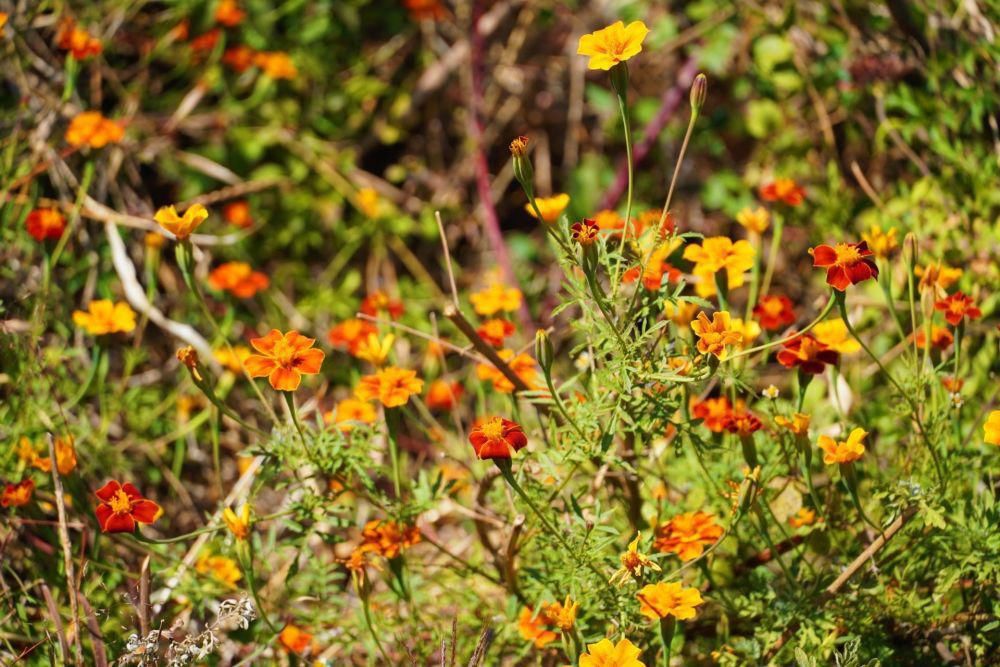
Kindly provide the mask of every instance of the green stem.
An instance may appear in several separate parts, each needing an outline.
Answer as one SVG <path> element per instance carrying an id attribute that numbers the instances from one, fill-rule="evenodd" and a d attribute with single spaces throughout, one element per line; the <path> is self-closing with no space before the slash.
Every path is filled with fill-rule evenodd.
<path id="1" fill-rule="evenodd" d="M 818 324 L 823 321 L 832 310 L 836 303 L 836 298 L 833 294 L 819 315 L 811 322 L 802 329 L 785 338 L 773 341 L 762 345 L 747 349 L 735 354 L 727 356 L 724 362 L 729 362 L 735 359 L 775 347 L 779 345 L 783 345 L 807 333 Z"/>
<path id="2" fill-rule="evenodd" d="M 388 441 L 393 482 L 395 494 L 397 499 L 401 498 L 401 470 L 397 439 L 397 432 L 396 413 L 394 408 L 389 408 L 385 410 L 385 420 L 387 437 Z"/>
<path id="3" fill-rule="evenodd" d="M 627 171 L 627 193 L 625 218 L 618 250 L 619 260 L 615 266 L 614 277 L 612 281 L 612 300 L 616 296 L 620 280 L 620 273 L 624 257 L 624 249 L 629 229 L 632 223 L 631 216 L 633 197 L 633 187 L 634 171 L 632 145 L 629 116 L 627 105 L 627 82 L 623 89 L 616 91 L 623 125 L 626 149 Z M 627 67 L 624 62 L 617 65 L 621 67 Z"/>
<path id="4" fill-rule="evenodd" d="M 783 227 L 784 223 L 782 215 L 774 215 L 774 225 L 772 235 L 772 241 L 769 251 L 768 262 L 759 294 L 763 295 L 767 295 L 772 279 L 776 260 L 780 247 L 783 234 Z"/>
<path id="5" fill-rule="evenodd" d="M 663 647 L 663 659 L 662 663 L 664 667 L 669 667 L 671 656 L 672 640 L 676 629 L 677 621 L 673 616 L 668 616 L 659 620 L 659 635 L 661 643 Z"/>
<path id="6" fill-rule="evenodd" d="M 379 639 L 372 622 L 370 611 L 368 596 L 366 595 L 363 599 L 363 613 L 368 630 L 378 650 L 386 664 L 393 664 L 389 657 Z"/>

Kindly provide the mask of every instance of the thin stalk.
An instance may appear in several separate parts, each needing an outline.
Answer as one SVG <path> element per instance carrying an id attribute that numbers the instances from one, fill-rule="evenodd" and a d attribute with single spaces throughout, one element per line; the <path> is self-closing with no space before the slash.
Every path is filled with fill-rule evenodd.
<path id="1" fill-rule="evenodd" d="M 769 342 L 763 345 L 754 347 L 726 357 L 723 361 L 728 362 L 734 359 L 742 357 L 787 343 L 807 333 L 818 324 L 823 321 L 837 303 L 833 294 L 819 315 L 811 322 L 802 329 L 785 338 Z"/>
<path id="2" fill-rule="evenodd" d="M 776 260 L 780 247 L 783 234 L 784 219 L 782 215 L 774 215 L 774 222 L 771 245 L 769 251 L 768 261 L 761 288 L 759 293 L 763 295 L 767 295 L 772 279 Z"/>

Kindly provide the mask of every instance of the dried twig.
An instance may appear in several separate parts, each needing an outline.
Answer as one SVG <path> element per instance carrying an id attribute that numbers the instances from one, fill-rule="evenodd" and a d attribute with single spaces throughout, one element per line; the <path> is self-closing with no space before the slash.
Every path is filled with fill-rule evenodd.
<path id="1" fill-rule="evenodd" d="M 76 596 L 76 578 L 74 565 L 67 526 L 65 500 L 61 476 L 58 469 L 57 458 L 52 433 L 47 433 L 46 437 L 51 464 L 51 468 L 58 519 L 58 533 L 63 553 L 63 559 L 74 632 L 75 656 L 71 660 L 67 654 L 66 658 L 74 663 L 78 662 L 80 654 L 80 641 L 78 627 L 79 615 Z"/>

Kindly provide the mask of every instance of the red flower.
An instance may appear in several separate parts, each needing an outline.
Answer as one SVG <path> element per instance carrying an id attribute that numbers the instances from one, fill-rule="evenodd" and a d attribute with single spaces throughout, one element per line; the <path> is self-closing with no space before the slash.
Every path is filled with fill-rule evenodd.
<path id="1" fill-rule="evenodd" d="M 952 326 L 957 326 L 962 322 L 963 318 L 967 317 L 971 320 L 980 318 L 982 314 L 981 310 L 973 305 L 972 298 L 959 291 L 935 303 L 935 309 L 945 313 L 945 318 Z"/>
<path id="2" fill-rule="evenodd" d="M 571 227 L 571 237 L 582 246 L 588 246 L 594 243 L 598 237 L 600 229 L 596 222 L 590 219 L 585 219 L 580 222 L 574 223 Z"/>
<path id="3" fill-rule="evenodd" d="M 791 300 L 786 295 L 776 296 L 769 295 L 761 297 L 753 311 L 763 329 L 771 331 L 778 330 L 794 323 L 795 317 Z"/>
<path id="4" fill-rule="evenodd" d="M 48 240 L 58 240 L 62 235 L 66 226 L 65 218 L 58 210 L 50 208 L 36 208 L 29 213 L 25 221 L 27 231 L 36 241 L 41 242 Z"/>
<path id="5" fill-rule="evenodd" d="M 854 243 L 839 243 L 833 247 L 826 245 L 820 245 L 809 250 L 814 260 L 814 267 L 828 268 L 826 280 L 828 284 L 839 291 L 844 291 L 849 285 L 856 284 L 868 279 L 877 279 L 879 272 L 874 260 L 870 259 L 873 254 L 865 241 Z"/>
<path id="6" fill-rule="evenodd" d="M 16 484 L 7 483 L 0 497 L 0 506 L 5 507 L 19 507 L 28 503 L 32 497 L 35 487 L 35 483 L 29 477 Z"/>
<path id="7" fill-rule="evenodd" d="M 469 440 L 480 459 L 510 459 L 513 452 L 518 451 L 527 445 L 527 438 L 521 426 L 513 421 L 500 417 L 492 417 L 481 421 L 473 428 L 469 436 Z"/>
<path id="8" fill-rule="evenodd" d="M 822 373 L 826 364 L 836 364 L 839 360 L 839 354 L 807 333 L 786 343 L 783 349 L 778 353 L 777 358 L 782 365 L 788 368 L 799 367 L 802 372 L 814 375 Z"/>
<path id="9" fill-rule="evenodd" d="M 437 379 L 430 383 L 425 402 L 429 409 L 443 411 L 453 409 L 464 393 L 464 387 L 457 381 L 451 382 L 441 379 Z"/>
<path id="10" fill-rule="evenodd" d="M 156 503 L 143 497 L 141 493 L 130 483 L 121 484 L 112 479 L 94 493 L 101 501 L 95 511 L 102 531 L 106 533 L 133 532 L 137 523 L 152 524 L 163 512 L 162 508 Z"/>
<path id="11" fill-rule="evenodd" d="M 762 428 L 762 424 L 761 420 L 748 410 L 743 410 L 739 411 L 731 411 L 725 420 L 725 429 L 742 437 L 746 437 Z"/>
<path id="12" fill-rule="evenodd" d="M 398 319 L 403 313 L 404 307 L 401 301 L 393 300 L 381 290 L 376 290 L 365 297 L 360 306 L 359 311 L 364 314 L 370 317 L 376 317 L 380 311 L 385 311 L 389 315 L 391 319 Z"/>
<path id="13" fill-rule="evenodd" d="M 721 397 L 709 398 L 702 400 L 693 399 L 691 409 L 692 416 L 696 419 L 701 419 L 706 428 L 715 433 L 719 433 L 723 431 L 733 408 L 729 401 L 726 397 L 722 396 Z"/>
<path id="14" fill-rule="evenodd" d="M 763 185 L 760 189 L 760 197 L 765 201 L 771 202 L 780 201 L 790 206 L 798 206 L 803 202 L 805 194 L 804 189 L 796 183 L 793 179 L 785 178 L 779 178 L 771 182 Z"/>
<path id="15" fill-rule="evenodd" d="M 505 338 L 511 336 L 515 331 L 515 325 L 508 320 L 501 318 L 492 318 L 482 323 L 477 330 L 477 335 L 492 346 L 497 347 L 503 347 Z"/>

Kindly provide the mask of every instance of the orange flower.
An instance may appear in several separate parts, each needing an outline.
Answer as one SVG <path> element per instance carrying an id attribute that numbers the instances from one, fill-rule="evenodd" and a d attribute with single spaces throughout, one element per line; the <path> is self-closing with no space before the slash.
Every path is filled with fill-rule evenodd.
<path id="1" fill-rule="evenodd" d="M 946 328 L 932 324 L 930 338 L 932 346 L 940 350 L 945 350 L 951 346 L 954 341 L 954 337 L 950 331 Z M 918 348 L 925 348 L 927 345 L 926 332 L 923 327 L 916 332 L 915 342 Z"/>
<path id="2" fill-rule="evenodd" d="M 644 554 L 638 551 L 638 545 L 641 540 L 641 531 L 628 546 L 626 551 L 620 555 L 621 568 L 609 579 L 609 584 L 624 584 L 627 580 L 629 576 L 637 578 L 642 575 L 644 568 L 647 567 L 654 571 L 661 571 L 660 566 Z"/>
<path id="3" fill-rule="evenodd" d="M 214 28 L 203 34 L 192 39 L 190 43 L 192 49 L 197 55 L 202 55 L 212 51 L 215 47 L 221 35 L 220 29 Z"/>
<path id="4" fill-rule="evenodd" d="M 378 193 L 374 188 L 366 187 L 358 190 L 355 197 L 355 205 L 364 215 L 370 219 L 374 219 L 378 218 L 381 208 L 381 199 Z"/>
<path id="5" fill-rule="evenodd" d="M 645 663 L 639 659 L 642 651 L 627 639 L 620 639 L 616 645 L 606 638 L 596 643 L 587 644 L 587 653 L 580 656 L 579 667 L 645 667 Z"/>
<path id="6" fill-rule="evenodd" d="M 242 262 L 227 262 L 213 269 L 208 278 L 209 284 L 214 290 L 227 291 L 239 298 L 251 298 L 259 291 L 269 286 L 269 279 L 264 273 L 252 270 L 249 264 Z"/>
<path id="7" fill-rule="evenodd" d="M 238 514 L 228 507 L 223 510 L 222 518 L 227 527 L 236 540 L 246 540 L 250 533 L 251 523 L 251 512 L 249 504 L 243 504 Z"/>
<path id="8" fill-rule="evenodd" d="M 555 223 L 569 204 L 570 198 L 568 194 L 562 193 L 547 197 L 540 197 L 535 199 L 535 202 L 541 215 L 541 220 L 548 224 Z M 538 215 L 530 202 L 525 205 L 525 210 L 533 217 L 537 219 Z"/>
<path id="9" fill-rule="evenodd" d="M 375 408 L 370 402 L 354 398 L 342 399 L 337 405 L 335 412 L 332 416 L 332 420 L 342 432 L 347 433 L 352 430 L 357 423 L 369 425 L 375 422 L 377 415 Z"/>
<path id="10" fill-rule="evenodd" d="M 219 0 L 215 13 L 215 20 L 219 23 L 227 27 L 234 27 L 243 21 L 246 15 L 240 8 L 236 0 Z"/>
<path id="11" fill-rule="evenodd" d="M 537 375 L 537 369 L 534 359 L 526 353 L 516 355 L 511 349 L 499 350 L 498 355 L 505 361 L 519 378 L 530 388 L 534 386 Z M 481 380 L 491 382 L 494 390 L 501 393 L 510 393 L 514 392 L 514 386 L 508 378 L 499 370 L 491 364 L 477 364 L 476 369 L 477 377 Z"/>
<path id="12" fill-rule="evenodd" d="M 53 441 L 56 457 L 56 463 L 59 474 L 64 476 L 69 474 L 76 468 L 77 460 L 72 434 L 64 437 L 58 437 Z M 51 457 L 40 457 L 36 456 L 32 462 L 33 466 L 47 473 L 51 471 L 52 462 Z"/>
<path id="13" fill-rule="evenodd" d="M 286 651 L 296 654 L 303 654 L 311 647 L 313 640 L 313 635 L 308 633 L 294 625 L 288 623 L 281 631 L 278 636 L 279 642 Z"/>
<path id="14" fill-rule="evenodd" d="M 491 316 L 498 312 L 511 312 L 520 308 L 522 301 L 522 295 L 519 289 L 505 287 L 498 283 L 494 283 L 484 290 L 471 294 L 470 299 L 476 313 L 482 316 Z"/>
<path id="15" fill-rule="evenodd" d="M 643 42 L 649 30 L 643 21 L 633 21 L 626 27 L 622 21 L 617 21 L 611 25 L 587 35 L 583 35 L 579 38 L 577 55 L 589 56 L 588 70 L 609 70 L 616 65 L 626 61 L 641 52 Z"/>
<path id="16" fill-rule="evenodd" d="M 726 397 L 709 398 L 701 401 L 693 398 L 692 411 L 692 416 L 696 419 L 702 419 L 704 426 L 714 433 L 720 433 L 725 429 L 725 425 L 729 415 L 732 410 L 732 406 Z"/>
<path id="17" fill-rule="evenodd" d="M 567 595 L 563 603 L 555 602 L 550 604 L 545 607 L 544 613 L 549 622 L 561 631 L 566 632 L 570 631 L 575 624 L 579 604 L 572 601 L 571 597 Z"/>
<path id="18" fill-rule="evenodd" d="M 416 21 L 431 20 L 440 20 L 448 16 L 448 12 L 439 0 L 404 0 L 403 4 L 409 12 L 412 19 Z"/>
<path id="19" fill-rule="evenodd" d="M 816 512 L 810 509 L 804 507 L 799 509 L 796 514 L 788 518 L 789 525 L 793 528 L 798 528 L 811 525 L 816 522 Z"/>
<path id="20" fill-rule="evenodd" d="M 945 319 L 952 325 L 957 327 L 967 316 L 970 320 L 979 319 L 982 315 L 981 310 L 974 305 L 973 299 L 962 292 L 958 291 L 944 299 L 938 300 L 935 304 L 935 309 L 945 313 Z"/>
<path id="21" fill-rule="evenodd" d="M 732 345 L 738 345 L 742 343 L 743 337 L 741 333 L 732 329 L 730 314 L 726 311 L 720 311 L 713 314 L 711 323 L 704 312 L 699 312 L 697 319 L 690 324 L 691 328 L 698 337 L 697 350 L 703 354 L 712 354 L 721 360 L 726 358 L 728 354 L 727 346 Z"/>
<path id="22" fill-rule="evenodd" d="M 265 337 L 251 339 L 250 344 L 261 354 L 251 354 L 243 364 L 252 377 L 267 377 L 273 389 L 281 391 L 295 391 L 300 385 L 302 375 L 319 374 L 325 355 L 323 351 L 312 347 L 316 339 L 308 338 L 293 330 L 283 334 L 278 329 L 272 329 Z"/>
<path id="23" fill-rule="evenodd" d="M 209 214 L 206 208 L 200 204 L 194 204 L 184 211 L 183 216 L 179 216 L 173 205 L 159 208 L 154 215 L 154 219 L 162 228 L 171 233 L 180 241 L 187 239 L 207 218 Z"/>
<path id="24" fill-rule="evenodd" d="M 815 267 L 827 268 L 826 283 L 838 291 L 845 291 L 848 286 L 870 279 L 877 279 L 879 272 L 875 262 L 871 258 L 873 254 L 864 240 L 856 243 L 839 243 L 832 247 L 828 245 L 820 245 L 808 250 L 813 258 Z"/>
<path id="25" fill-rule="evenodd" d="M 680 514 L 674 517 L 668 522 L 657 527 L 655 534 L 654 548 L 663 553 L 674 553 L 683 561 L 689 561 L 701 555 L 706 547 L 717 541 L 723 535 L 723 528 L 715 522 L 715 516 L 710 513 L 698 511 Z"/>
<path id="26" fill-rule="evenodd" d="M 98 55 L 102 52 L 102 45 L 100 40 L 90 35 L 86 30 L 81 28 L 70 18 L 66 18 L 61 22 L 56 37 L 56 44 L 58 48 L 69 52 L 77 60 L 83 60 Z"/>
<path id="27" fill-rule="evenodd" d="M 238 200 L 227 203 L 223 208 L 222 213 L 223 219 L 230 224 L 240 228 L 250 228 L 253 224 L 250 206 L 246 200 Z"/>
<path id="28" fill-rule="evenodd" d="M 375 325 L 367 321 L 355 318 L 351 318 L 340 323 L 331 328 L 327 335 L 328 341 L 333 347 L 346 350 L 353 356 L 370 334 L 377 334 L 377 329 Z"/>
<path id="29" fill-rule="evenodd" d="M 786 296 L 782 295 L 778 296 L 769 295 L 761 297 L 753 310 L 753 314 L 757 316 L 760 324 L 765 330 L 772 331 L 783 328 L 794 323 L 795 317 L 791 300 Z"/>
<path id="30" fill-rule="evenodd" d="M 442 379 L 436 379 L 429 386 L 426 398 L 427 407 L 432 410 L 437 410 L 444 411 L 453 409 L 461 398 L 465 390 L 459 381 L 449 382 Z"/>
<path id="31" fill-rule="evenodd" d="M 392 319 L 397 319 L 404 313 L 404 307 L 401 301 L 392 299 L 384 292 L 380 290 L 375 290 L 366 296 L 362 302 L 359 309 L 360 312 L 371 317 L 376 317 L 381 312 L 385 312 Z"/>
<path id="32" fill-rule="evenodd" d="M 810 415 L 801 413 L 794 413 L 790 419 L 778 414 L 774 418 L 776 425 L 789 431 L 797 436 L 803 437 L 808 435 L 808 431 L 811 421 Z"/>
<path id="33" fill-rule="evenodd" d="M 288 54 L 283 52 L 274 51 L 272 52 L 261 52 L 256 54 L 254 58 L 254 64 L 260 68 L 265 75 L 273 79 L 294 79 L 297 75 L 297 69 L 293 62 Z"/>
<path id="34" fill-rule="evenodd" d="M 644 288 L 650 291 L 658 291 L 661 287 L 664 274 L 666 274 L 668 283 L 678 283 L 683 275 L 679 270 L 664 260 L 673 250 L 672 244 L 666 243 L 661 245 L 652 252 L 642 272 L 642 280 Z M 623 275 L 622 282 L 629 283 L 634 281 L 638 276 L 627 279 Z"/>
<path id="35" fill-rule="evenodd" d="M 510 459 L 513 453 L 525 447 L 529 443 L 521 425 L 502 417 L 491 417 L 479 421 L 470 432 L 469 439 L 478 458 L 482 460 L 491 459 Z"/>
<path id="36" fill-rule="evenodd" d="M 783 348 L 777 355 L 777 361 L 787 368 L 793 368 L 798 367 L 802 372 L 813 375 L 822 373 L 826 364 L 835 365 L 839 360 L 839 354 L 832 350 L 809 334 L 804 334 L 786 343 Z"/>
<path id="37" fill-rule="evenodd" d="M 31 500 L 35 487 L 34 481 L 30 479 L 25 479 L 16 484 L 7 483 L 0 498 L 0 506 L 5 507 L 20 507 L 25 505 Z"/>
<path id="38" fill-rule="evenodd" d="M 367 548 L 379 554 L 388 559 L 396 558 L 406 549 L 420 542 L 421 538 L 420 530 L 415 526 L 387 520 L 372 520 L 365 525 L 362 531 L 362 548 Z"/>
<path id="39" fill-rule="evenodd" d="M 595 214 L 593 220 L 600 230 L 609 231 L 616 231 L 620 232 L 624 227 L 624 220 L 616 211 L 606 209 Z"/>
<path id="40" fill-rule="evenodd" d="M 419 394 L 422 390 L 424 382 L 416 377 L 416 371 L 390 366 L 379 370 L 375 373 L 361 378 L 355 390 L 356 397 L 363 400 L 371 400 L 376 399 L 388 408 L 401 406 L 406 404 L 412 395 Z"/>
<path id="41" fill-rule="evenodd" d="M 762 200 L 770 202 L 780 201 L 790 206 L 798 206 L 803 202 L 805 194 L 804 189 L 796 183 L 793 179 L 785 178 L 778 178 L 771 182 L 764 184 L 760 189 L 760 196 Z"/>
<path id="42" fill-rule="evenodd" d="M 558 638 L 558 634 L 547 628 L 547 618 L 543 612 L 536 615 L 531 607 L 523 607 L 519 615 L 518 622 L 518 629 L 521 636 L 524 640 L 532 642 L 536 648 L 543 648 L 548 644 Z"/>
<path id="43" fill-rule="evenodd" d="M 239 45 L 226 49 L 221 59 L 222 63 L 238 73 L 242 73 L 251 67 L 254 63 L 256 52 L 248 46 L 242 45 Z M 234 202 L 235 205 L 244 202 Z"/>
<path id="44" fill-rule="evenodd" d="M 867 434 L 862 428 L 854 428 L 846 441 L 838 442 L 826 435 L 820 435 L 818 439 L 818 445 L 824 452 L 824 463 L 829 464 L 837 463 L 841 464 L 850 463 L 861 458 L 865 451 L 865 447 L 862 442 Z"/>
<path id="45" fill-rule="evenodd" d="M 761 420 L 748 410 L 743 410 L 739 411 L 731 411 L 727 416 L 725 420 L 725 429 L 731 433 L 736 434 L 741 437 L 749 437 L 763 426 Z"/>
<path id="46" fill-rule="evenodd" d="M 64 232 L 66 225 L 65 219 L 61 212 L 52 208 L 35 208 L 27 216 L 25 222 L 27 231 L 36 241 L 41 242 L 48 240 L 58 240 Z"/>
<path id="47" fill-rule="evenodd" d="M 571 235 L 573 239 L 582 246 L 588 246 L 593 244 L 598 238 L 600 229 L 596 222 L 590 219 L 585 219 L 580 222 L 574 223 L 571 227 Z"/>
<path id="48" fill-rule="evenodd" d="M 87 111 L 79 114 L 72 119 L 65 134 L 65 139 L 72 147 L 80 147 L 86 145 L 96 149 L 111 143 L 118 143 L 124 137 L 124 128 L 118 123 L 104 117 L 99 111 Z"/>
<path id="49" fill-rule="evenodd" d="M 102 335 L 114 333 L 128 333 L 134 330 L 136 326 L 136 317 L 134 312 L 128 304 L 124 302 L 113 303 L 111 300 L 100 299 L 89 302 L 87 311 L 75 310 L 72 315 L 74 323 L 92 335 Z"/>
<path id="50" fill-rule="evenodd" d="M 660 583 L 646 585 L 637 594 L 640 604 L 640 611 L 643 615 L 652 620 L 659 620 L 672 616 L 678 620 L 687 620 L 696 617 L 696 607 L 704 603 L 699 591 L 695 588 L 684 588 L 680 582 L 658 582 Z"/>
<path id="51" fill-rule="evenodd" d="M 501 318 L 492 318 L 482 323 L 477 330 L 479 337 L 494 347 L 502 347 L 506 338 L 512 335 L 515 331 L 515 325 L 508 320 Z"/>
<path id="52" fill-rule="evenodd" d="M 231 587 L 235 587 L 236 583 L 243 577 L 237 562 L 225 556 L 204 554 L 198 558 L 195 564 L 196 571 L 202 574 L 210 574 L 215 578 Z"/>
<path id="53" fill-rule="evenodd" d="M 121 484 L 112 479 L 94 493 L 101 502 L 96 509 L 96 514 L 101 530 L 106 533 L 133 532 L 137 523 L 150 524 L 157 520 L 163 512 L 162 508 L 156 503 L 143 497 L 141 493 L 130 483 Z"/>

